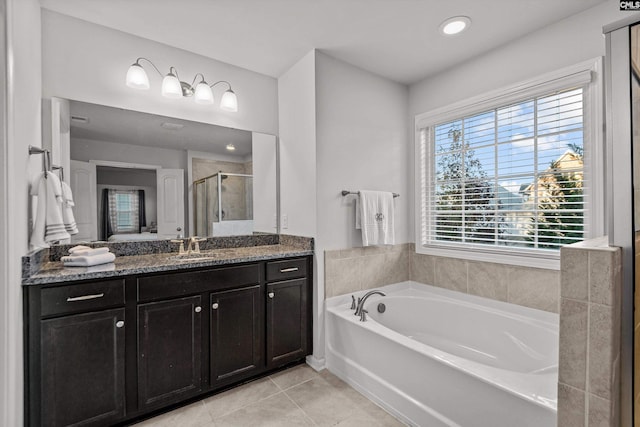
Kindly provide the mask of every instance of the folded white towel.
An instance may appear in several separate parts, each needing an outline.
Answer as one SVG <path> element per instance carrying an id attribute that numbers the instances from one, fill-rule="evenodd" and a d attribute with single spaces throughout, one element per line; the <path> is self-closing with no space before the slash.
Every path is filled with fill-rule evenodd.
<path id="1" fill-rule="evenodd" d="M 64 225 L 67 232 L 71 235 L 78 234 L 79 232 L 75 220 L 72 208 L 75 204 L 74 203 L 71 189 L 66 182 L 62 181 L 61 183 L 62 197 L 63 201 L 62 206 L 62 216 Z"/>
<path id="2" fill-rule="evenodd" d="M 395 240 L 394 227 L 394 216 L 393 193 L 387 192 L 360 190 L 359 194 L 360 222 L 362 234 L 363 246 L 378 245 L 393 245 Z"/>
<path id="3" fill-rule="evenodd" d="M 38 174 L 31 186 L 31 194 L 38 197 L 37 204 L 36 217 L 30 243 L 35 248 L 42 248 L 49 247 L 50 242 L 51 243 L 71 238 L 64 225 L 62 217 L 62 188 L 59 179 L 56 174 L 49 172 Z"/>
<path id="4" fill-rule="evenodd" d="M 91 247 L 83 245 L 78 245 L 71 248 L 70 248 L 68 252 L 71 254 L 74 254 L 75 252 L 89 250 L 87 249 L 92 249 Z"/>
<path id="5" fill-rule="evenodd" d="M 61 258 L 61 260 L 65 266 L 82 266 L 86 267 L 91 266 L 109 263 L 114 261 L 116 257 L 114 253 L 108 252 L 97 255 L 91 256 L 65 256 Z"/>
<path id="6" fill-rule="evenodd" d="M 69 251 L 72 256 L 96 256 L 104 253 L 108 253 L 110 248 L 106 247 L 101 247 L 99 248 L 89 248 L 78 250 L 74 250 L 72 253 L 70 249 Z"/>

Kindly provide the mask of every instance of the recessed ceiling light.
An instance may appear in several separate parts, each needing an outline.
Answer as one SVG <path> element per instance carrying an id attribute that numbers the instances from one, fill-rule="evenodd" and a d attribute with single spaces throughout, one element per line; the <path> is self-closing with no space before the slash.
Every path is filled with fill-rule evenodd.
<path id="1" fill-rule="evenodd" d="M 234 151 L 236 149 L 234 145 L 232 144 L 227 144 L 226 147 L 227 150 L 230 151 Z"/>
<path id="2" fill-rule="evenodd" d="M 453 35 L 458 34 L 470 27 L 471 23 L 471 19 L 465 16 L 457 16 L 448 19 L 443 22 L 440 26 L 440 31 L 445 35 Z"/>
<path id="3" fill-rule="evenodd" d="M 185 126 L 182 124 L 167 122 L 163 122 L 161 125 L 162 128 L 169 130 L 179 130 L 183 128 Z"/>

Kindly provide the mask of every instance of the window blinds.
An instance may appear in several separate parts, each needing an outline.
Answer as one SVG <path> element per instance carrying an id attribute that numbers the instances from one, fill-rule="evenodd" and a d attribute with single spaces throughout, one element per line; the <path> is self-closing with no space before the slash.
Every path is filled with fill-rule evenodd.
<path id="1" fill-rule="evenodd" d="M 423 166 L 420 177 L 422 192 L 422 244 L 511 246 L 536 249 L 557 250 L 560 246 L 582 240 L 584 235 L 585 200 L 583 111 L 584 107 L 584 95 L 581 86 L 568 90 L 560 90 L 483 111 L 421 129 L 420 160 Z"/>

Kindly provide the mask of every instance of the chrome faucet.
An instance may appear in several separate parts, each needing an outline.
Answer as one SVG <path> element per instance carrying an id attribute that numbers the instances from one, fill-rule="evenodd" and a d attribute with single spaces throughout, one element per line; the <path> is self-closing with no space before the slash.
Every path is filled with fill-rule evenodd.
<path id="1" fill-rule="evenodd" d="M 367 311 L 364 308 L 364 303 L 366 302 L 367 298 L 373 295 L 377 294 L 383 296 L 387 296 L 383 292 L 375 290 L 366 293 L 363 297 L 358 299 L 358 302 L 354 315 L 359 316 L 360 316 L 360 321 L 366 321 L 366 315 Z"/>

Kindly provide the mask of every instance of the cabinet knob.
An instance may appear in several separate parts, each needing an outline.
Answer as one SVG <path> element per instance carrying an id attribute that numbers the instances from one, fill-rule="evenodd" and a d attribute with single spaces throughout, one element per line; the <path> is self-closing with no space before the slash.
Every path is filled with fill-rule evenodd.
<path id="1" fill-rule="evenodd" d="M 118 321 L 117 321 L 115 325 L 116 325 L 117 328 L 122 328 L 124 326 L 125 322 L 121 320 L 120 320 Z"/>
<path id="2" fill-rule="evenodd" d="M 218 310 L 219 304 L 217 302 L 212 304 L 212 309 L 216 310 L 217 308 Z"/>
<path id="3" fill-rule="evenodd" d="M 198 307 L 195 307 L 195 311 L 196 313 L 200 313 L 202 309 L 200 306 L 196 306 Z"/>
<path id="4" fill-rule="evenodd" d="M 268 295 L 269 298 L 274 298 L 275 294 L 274 292 L 269 292 Z"/>

